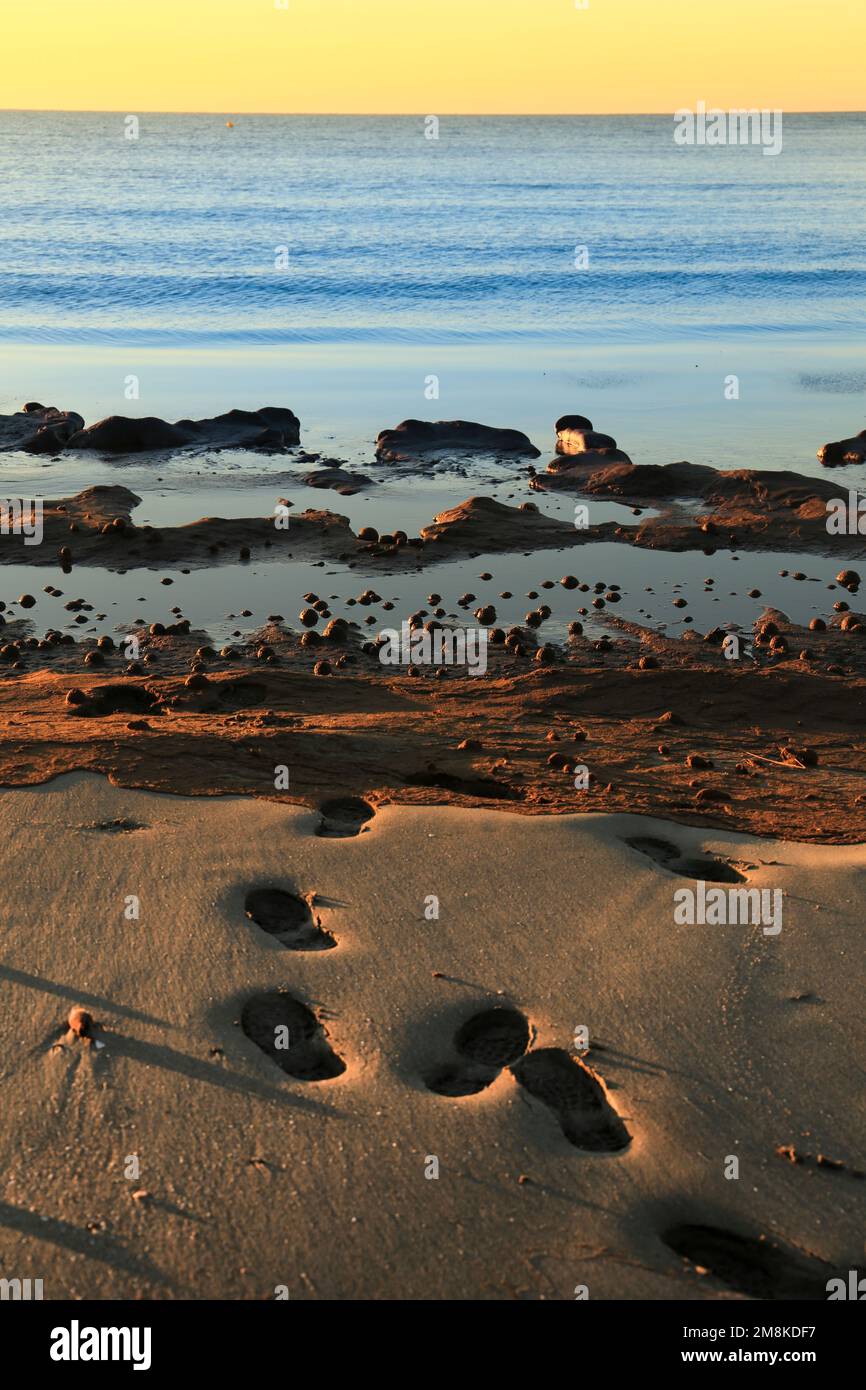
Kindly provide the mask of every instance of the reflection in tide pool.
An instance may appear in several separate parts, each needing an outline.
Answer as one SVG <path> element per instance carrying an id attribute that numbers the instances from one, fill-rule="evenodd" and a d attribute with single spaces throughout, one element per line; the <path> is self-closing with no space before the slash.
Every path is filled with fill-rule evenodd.
<path id="1" fill-rule="evenodd" d="M 26 618 L 36 636 L 53 627 L 91 636 L 127 631 L 136 620 L 170 622 L 175 608 L 218 643 L 237 633 L 252 633 L 276 613 L 294 627 L 308 591 L 327 599 L 333 612 L 377 631 L 428 605 L 428 593 L 441 594 L 441 606 L 464 622 L 476 604 L 460 609 L 456 600 L 467 592 L 495 607 L 498 625 L 518 624 L 537 601 L 528 595 L 533 590 L 553 611 L 540 632 L 548 639 L 561 640 L 582 606 L 590 610 L 584 622 L 602 625 L 606 613 L 661 629 L 675 637 L 691 626 L 700 631 L 730 623 L 749 627 L 766 606 L 781 609 L 792 621 L 807 623 L 813 615 L 828 616 L 839 593 L 833 581 L 839 565 L 823 557 L 718 553 L 714 555 L 637 550 L 624 544 L 589 543 L 561 551 L 551 550 L 529 555 L 487 555 L 390 575 L 384 565 L 364 568 L 278 559 L 184 572 L 176 569 L 140 570 L 123 574 L 80 566 L 67 575 L 59 569 L 13 565 L 0 568 L 0 594 L 6 603 L 6 620 Z M 620 584 L 621 602 L 601 610 L 591 608 L 594 593 L 563 589 L 558 580 L 569 573 L 590 586 Z M 357 597 L 370 584 L 393 608 L 346 606 L 346 599 Z M 64 604 L 81 597 L 94 607 L 87 624 L 76 624 Z M 36 607 L 22 611 L 15 601 L 24 592 L 37 597 Z M 41 591 L 46 584 L 63 591 L 57 599 Z M 686 598 L 686 608 L 672 606 L 678 597 Z M 798 570 L 807 576 L 802 582 L 790 577 Z M 748 598 L 748 589 L 759 589 L 760 597 Z"/>

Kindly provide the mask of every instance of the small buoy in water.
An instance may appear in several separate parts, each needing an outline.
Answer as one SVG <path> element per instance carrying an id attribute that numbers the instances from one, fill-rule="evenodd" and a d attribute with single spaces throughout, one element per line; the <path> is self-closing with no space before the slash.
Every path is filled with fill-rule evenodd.
<path id="1" fill-rule="evenodd" d="M 226 127 L 232 129 L 230 128 L 234 128 L 234 123 L 230 120 L 226 122 Z"/>

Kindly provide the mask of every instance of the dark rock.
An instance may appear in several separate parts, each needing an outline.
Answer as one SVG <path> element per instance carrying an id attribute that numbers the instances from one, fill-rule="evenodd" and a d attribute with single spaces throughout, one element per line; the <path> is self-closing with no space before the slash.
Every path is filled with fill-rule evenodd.
<path id="1" fill-rule="evenodd" d="M 298 445 L 300 434 L 299 420 L 289 409 L 266 407 L 256 412 L 233 410 L 216 417 L 194 421 L 185 419 L 172 424 L 157 417 L 132 418 L 121 416 L 111 416 L 71 435 L 65 446 L 72 449 L 92 449 L 115 454 L 173 450 L 194 447 L 213 449 L 229 448 L 254 449 L 275 452 Z"/>
<path id="2" fill-rule="evenodd" d="M 402 422 L 394 429 L 382 431 L 376 440 L 376 456 L 382 458 L 397 451 L 414 454 L 437 450 L 450 450 L 480 453 L 516 453 L 539 457 L 540 452 L 522 432 L 514 429 L 503 429 L 465 421 L 441 421 L 433 422 L 410 419 Z"/>
<path id="3" fill-rule="evenodd" d="M 0 451 L 19 449 L 34 453 L 56 453 L 66 445 L 68 439 L 84 427 L 84 419 L 73 411 L 59 411 L 54 407 L 45 407 L 38 403 L 31 402 L 24 406 L 23 410 L 9 416 L 0 416 Z"/>
<path id="4" fill-rule="evenodd" d="M 587 480 L 587 491 L 594 493 L 606 493 L 629 498 L 641 498 L 688 496 L 704 496 L 707 488 L 718 480 L 721 475 L 710 467 L 684 461 L 666 465 L 625 465 L 610 462 Z"/>
<path id="5" fill-rule="evenodd" d="M 327 467 L 317 469 L 302 475 L 299 480 L 303 485 L 317 489 L 332 489 L 341 495 L 352 496 L 373 481 L 362 473 L 353 473 L 338 467 Z"/>
<path id="6" fill-rule="evenodd" d="M 616 448 L 592 449 L 567 454 L 563 453 L 549 461 L 546 472 L 533 479 L 531 484 L 535 490 L 543 491 L 554 488 L 583 490 L 586 480 L 593 472 L 617 464 L 631 468 L 635 466 L 625 452 Z"/>
<path id="7" fill-rule="evenodd" d="M 578 414 L 572 415 L 565 415 L 561 417 L 556 421 L 555 428 L 557 435 L 570 430 L 592 431 L 593 427 L 592 423 L 588 418 Z"/>
<path id="8" fill-rule="evenodd" d="M 817 452 L 817 457 L 825 467 L 839 466 L 848 463 L 862 463 L 866 457 L 866 429 L 857 435 L 848 439 L 825 444 Z"/>
<path id="9" fill-rule="evenodd" d="M 552 768 L 560 770 L 570 768 L 570 761 L 563 753 L 555 752 L 549 755 L 547 759 L 547 765 Z"/>

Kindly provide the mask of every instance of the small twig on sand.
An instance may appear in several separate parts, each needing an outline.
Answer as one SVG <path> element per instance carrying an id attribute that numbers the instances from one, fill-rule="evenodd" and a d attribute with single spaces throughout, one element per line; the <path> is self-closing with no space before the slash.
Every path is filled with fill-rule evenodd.
<path id="1" fill-rule="evenodd" d="M 774 759 L 754 753 L 747 753 L 747 757 L 767 763 L 774 766 L 785 767 L 796 767 L 806 771 L 807 765 L 797 758 L 792 755 L 789 759 L 782 760 Z"/>

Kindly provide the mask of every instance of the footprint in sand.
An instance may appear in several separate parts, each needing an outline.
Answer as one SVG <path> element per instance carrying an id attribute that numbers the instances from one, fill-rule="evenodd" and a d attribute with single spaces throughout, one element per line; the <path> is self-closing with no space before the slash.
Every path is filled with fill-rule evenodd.
<path id="1" fill-rule="evenodd" d="M 216 693 L 222 707 L 228 710 L 238 711 L 260 705 L 265 702 L 268 692 L 268 688 L 263 682 L 242 678 L 237 680 L 221 683 L 218 687 Z"/>
<path id="2" fill-rule="evenodd" d="M 253 996 L 244 1003 L 241 1015 L 241 1025 L 244 1032 L 283 1072 L 297 1080 L 308 1082 L 328 1080 L 341 1075 L 346 1069 L 345 1063 L 332 1049 L 325 1030 L 310 1008 L 300 1000 L 286 992 L 272 991 Z"/>
<path id="3" fill-rule="evenodd" d="M 565 1138 L 575 1147 L 588 1153 L 620 1153 L 631 1144 L 631 1135 L 620 1117 L 608 1102 L 603 1084 L 592 1069 L 583 1061 L 558 1048 L 544 1048 L 527 1054 L 511 1070 L 519 1084 L 532 1096 L 547 1106 L 556 1115 Z"/>
<path id="4" fill-rule="evenodd" d="M 668 1248 L 702 1272 L 744 1295 L 761 1300 L 827 1300 L 827 1279 L 834 1272 L 816 1261 L 808 1262 L 787 1252 L 768 1240 L 742 1236 L 719 1227 L 683 1224 L 670 1228 L 661 1234 Z"/>
<path id="5" fill-rule="evenodd" d="M 456 1097 L 477 1094 L 491 1084 L 503 1068 L 518 1060 L 529 1046 L 530 1034 L 528 1021 L 518 1011 L 503 1007 L 494 1007 L 473 1015 L 461 1025 L 454 1037 L 453 1044 L 459 1060 L 436 1067 L 424 1078 L 427 1088 L 443 1096 Z"/>
<path id="6" fill-rule="evenodd" d="M 458 1028 L 453 1044 L 457 1058 L 430 1071 L 424 1078 L 426 1086 L 437 1094 L 454 1098 L 477 1094 L 488 1087 L 506 1066 L 516 1081 L 530 1096 L 546 1105 L 556 1116 L 565 1137 L 578 1149 L 594 1153 L 619 1153 L 629 1145 L 632 1139 L 622 1120 L 608 1102 L 602 1083 L 585 1063 L 557 1047 L 526 1051 L 530 1043 L 530 1023 L 514 1008 L 494 1007 L 471 1016 Z"/>
<path id="7" fill-rule="evenodd" d="M 68 692 L 66 699 L 69 714 L 78 717 L 102 717 L 117 714 L 155 714 L 159 699 L 158 694 L 148 688 L 113 683 L 94 687 L 87 692 L 78 691 Z"/>
<path id="8" fill-rule="evenodd" d="M 727 860 L 706 855 L 686 856 L 674 843 L 651 837 L 635 837 L 623 840 L 625 844 L 649 858 L 670 872 L 686 878 L 709 882 L 732 883 L 747 882 L 746 878 Z"/>
<path id="9" fill-rule="evenodd" d="M 350 838 L 359 835 L 365 824 L 375 816 L 375 809 L 367 802 L 359 798 L 344 797 L 331 799 L 323 803 L 319 809 L 321 819 L 316 830 L 317 836 L 329 838 Z"/>
<path id="10" fill-rule="evenodd" d="M 311 951 L 333 949 L 337 944 L 335 938 L 323 928 L 318 917 L 314 920 L 309 900 L 286 889 L 264 886 L 248 890 L 244 906 L 248 918 L 287 949 L 299 951 Z"/>

